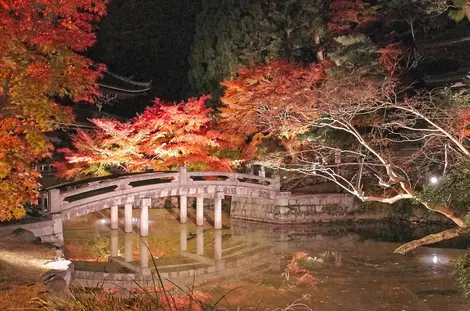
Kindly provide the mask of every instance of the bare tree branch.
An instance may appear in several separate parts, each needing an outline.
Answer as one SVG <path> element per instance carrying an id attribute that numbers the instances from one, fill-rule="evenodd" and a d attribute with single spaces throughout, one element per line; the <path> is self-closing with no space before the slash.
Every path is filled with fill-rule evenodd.
<path id="1" fill-rule="evenodd" d="M 406 243 L 397 248 L 394 252 L 403 255 L 412 250 L 417 248 L 421 246 L 427 245 L 454 238 L 459 236 L 466 235 L 470 233 L 470 228 L 454 228 L 434 234 L 429 235 L 423 238 Z"/>

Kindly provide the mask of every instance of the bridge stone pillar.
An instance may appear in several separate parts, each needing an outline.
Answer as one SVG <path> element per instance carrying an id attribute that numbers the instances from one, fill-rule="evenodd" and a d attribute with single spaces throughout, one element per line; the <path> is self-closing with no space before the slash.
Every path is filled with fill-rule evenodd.
<path id="1" fill-rule="evenodd" d="M 114 229 L 118 229 L 118 221 L 119 223 L 118 214 L 118 206 L 116 205 L 112 205 L 111 208 L 111 229 L 116 230 Z"/>
<path id="2" fill-rule="evenodd" d="M 181 252 L 186 252 L 187 250 L 187 225 L 185 224 L 181 224 L 180 227 L 180 248 Z"/>
<path id="3" fill-rule="evenodd" d="M 185 166 L 182 166 L 178 168 L 178 171 L 180 175 L 179 177 L 179 181 L 180 185 L 185 185 L 187 182 L 187 170 Z"/>
<path id="4" fill-rule="evenodd" d="M 198 227 L 197 230 L 197 255 L 199 255 L 203 256 L 204 254 L 204 230 L 202 227 Z"/>
<path id="5" fill-rule="evenodd" d="M 60 212 L 60 190 L 58 189 L 50 189 L 48 192 L 48 208 L 50 213 L 56 213 Z"/>
<path id="6" fill-rule="evenodd" d="M 132 213 L 133 203 L 129 202 L 125 204 L 125 232 L 127 233 L 131 233 L 133 230 L 133 215 Z"/>
<path id="7" fill-rule="evenodd" d="M 141 205 L 140 226 L 140 235 L 143 237 L 147 237 L 149 234 L 149 212 L 148 210 L 151 205 L 151 199 L 149 198 L 142 198 L 141 201 Z"/>
<path id="8" fill-rule="evenodd" d="M 222 229 L 222 199 L 223 199 L 225 195 L 224 192 L 217 192 L 215 193 L 214 204 L 214 228 L 217 229 Z"/>
<path id="9" fill-rule="evenodd" d="M 197 226 L 203 226 L 204 224 L 204 214 L 203 207 L 204 199 L 202 196 L 198 196 L 197 198 L 196 196 L 196 222 Z"/>
<path id="10" fill-rule="evenodd" d="M 111 257 L 117 257 L 119 248 L 118 245 L 119 245 L 118 232 L 117 230 L 112 230 L 111 233 Z"/>
<path id="11" fill-rule="evenodd" d="M 180 195 L 180 222 L 183 224 L 187 222 L 187 195 Z"/>
<path id="12" fill-rule="evenodd" d="M 48 193 L 46 192 L 41 192 L 40 195 L 40 204 L 41 212 L 41 216 L 45 216 L 46 212 L 46 199 L 48 195 Z"/>
<path id="13" fill-rule="evenodd" d="M 125 262 L 131 262 L 133 259 L 132 253 L 133 243 L 133 236 L 131 233 L 127 233 L 126 235 L 125 233 L 125 247 L 124 256 Z"/>

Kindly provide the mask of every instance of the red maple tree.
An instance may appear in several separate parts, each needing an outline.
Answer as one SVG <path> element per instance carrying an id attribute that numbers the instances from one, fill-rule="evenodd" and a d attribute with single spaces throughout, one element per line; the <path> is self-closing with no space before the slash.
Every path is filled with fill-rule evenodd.
<path id="1" fill-rule="evenodd" d="M 355 28 L 362 27 L 367 25 L 376 19 L 374 8 L 360 0 L 332 0 L 330 3 L 330 13 L 328 27 L 329 31 L 337 35 L 344 34 Z"/>
<path id="2" fill-rule="evenodd" d="M 62 149 L 66 156 L 67 163 L 56 163 L 61 176 L 67 178 L 86 176 L 107 175 L 113 169 L 118 169 L 126 171 L 140 171 L 150 168 L 157 170 L 171 169 L 185 164 L 189 169 L 200 170 L 229 171 L 234 162 L 230 159 L 222 156 L 223 150 L 229 146 L 229 142 L 225 141 L 221 132 L 214 128 L 215 124 L 210 114 L 212 110 L 205 107 L 205 101 L 209 96 L 203 96 L 199 98 L 190 98 L 187 102 L 175 103 L 165 103 L 158 99 L 140 115 L 128 122 L 124 123 L 118 121 L 102 119 L 93 119 L 92 121 L 98 128 L 90 134 L 80 130 L 73 139 L 75 150 L 67 149 Z"/>
<path id="3" fill-rule="evenodd" d="M 252 158 L 256 152 L 256 148 L 264 139 L 274 135 L 279 138 L 286 148 L 290 149 L 295 142 L 292 138 L 308 130 L 306 119 L 312 117 L 304 112 L 315 110 L 319 105 L 316 86 L 326 77 L 326 69 L 330 67 L 331 63 L 327 61 L 321 63 L 304 66 L 284 60 L 273 60 L 267 64 L 257 64 L 250 67 L 239 69 L 237 78 L 221 83 L 227 88 L 221 100 L 225 106 L 221 108 L 221 126 L 227 130 L 234 137 L 244 137 L 241 142 L 250 141 L 247 145 L 242 146 L 244 158 Z"/>
<path id="4" fill-rule="evenodd" d="M 105 12 L 107 0 L 0 0 L 0 161 L 0 221 L 22 217 L 24 213 L 23 204 L 36 201 L 39 185 L 37 181 L 38 173 L 34 171 L 32 164 L 48 155 L 51 146 L 47 138 L 43 133 L 55 129 L 58 123 L 70 121 L 72 117 L 69 110 L 59 106 L 54 100 L 57 96 L 67 96 L 76 102 L 84 100 L 92 101 L 93 96 L 98 94 L 96 81 L 103 67 L 95 65 L 88 59 L 80 54 L 95 42 L 94 25 Z"/>

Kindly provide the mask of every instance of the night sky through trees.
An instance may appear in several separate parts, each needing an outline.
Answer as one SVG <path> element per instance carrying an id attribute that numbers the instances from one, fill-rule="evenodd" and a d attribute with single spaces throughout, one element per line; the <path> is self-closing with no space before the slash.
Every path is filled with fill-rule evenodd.
<path id="1" fill-rule="evenodd" d="M 313 1 L 301 5 L 294 2 L 286 6 L 270 1 L 183 0 L 179 1 L 157 0 L 115 0 L 110 3 L 107 15 L 99 26 L 98 41 L 90 54 L 93 60 L 105 63 L 110 71 L 132 78 L 137 81 L 152 81 L 153 88 L 146 97 L 140 97 L 121 102 L 111 111 L 130 117 L 141 111 L 156 97 L 166 100 L 180 101 L 192 96 L 200 96 L 209 92 L 217 99 L 223 95 L 219 83 L 228 78 L 233 78 L 238 67 L 278 57 L 290 59 L 315 61 L 315 53 L 319 47 L 310 39 L 315 31 L 319 29 L 321 34 L 327 30 L 318 28 L 319 23 L 328 20 L 333 12 L 322 2 Z M 370 31 L 366 31 L 373 44 L 383 44 L 387 41 L 397 42 L 414 51 L 414 60 L 407 60 L 405 80 L 434 86 L 447 85 L 465 76 L 465 69 L 470 67 L 470 57 L 468 53 L 462 53 L 468 46 L 466 38 L 470 32 L 467 20 L 457 23 L 444 14 L 426 15 L 412 3 L 406 4 L 396 0 L 384 1 L 368 1 L 375 6 L 379 16 L 385 7 L 388 11 L 386 23 L 379 21 L 372 23 Z M 327 55 L 331 57 L 337 52 L 336 46 L 326 43 L 323 36 L 321 45 Z M 410 29 L 409 20 L 413 20 L 413 33 Z M 369 56 L 357 55 L 364 60 Z M 345 57 L 341 52 L 338 57 Z"/>
<path id="2" fill-rule="evenodd" d="M 137 81 L 152 81 L 152 89 L 147 96 L 123 102 L 116 108 L 129 117 L 134 116 L 136 111 L 141 111 L 156 97 L 166 100 L 181 100 L 186 99 L 189 91 L 188 73 L 189 67 L 187 60 L 195 29 L 195 18 L 200 9 L 200 1 L 188 0 L 171 1 L 167 0 L 115 0 L 110 3 L 107 15 L 99 26 L 98 41 L 91 53 L 91 57 L 96 61 L 105 63 L 110 71 L 132 78 Z"/>

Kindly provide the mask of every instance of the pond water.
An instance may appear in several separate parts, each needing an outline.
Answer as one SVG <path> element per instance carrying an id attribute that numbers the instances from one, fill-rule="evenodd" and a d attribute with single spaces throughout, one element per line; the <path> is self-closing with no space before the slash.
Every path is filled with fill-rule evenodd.
<path id="1" fill-rule="evenodd" d="M 138 293 L 141 288 L 156 288 L 153 279 L 156 264 L 166 289 L 173 290 L 193 288 L 205 292 L 213 302 L 226 294 L 218 306 L 232 310 L 250 310 L 259 305 L 258 310 L 271 310 L 277 308 L 284 308 L 292 303 L 299 308 L 307 306 L 315 311 L 400 310 L 470 310 L 469 301 L 461 297 L 456 284 L 452 277 L 452 267 L 457 258 L 467 252 L 468 240 L 463 240 L 420 248 L 404 256 L 393 254 L 395 248 L 403 242 L 443 229 L 438 227 L 379 224 L 333 224 L 290 226 L 272 225 L 229 219 L 228 215 L 223 215 L 224 230 L 213 230 L 209 223 L 212 215 L 208 212 L 205 227 L 196 227 L 192 220 L 182 226 L 174 217 L 174 211 L 150 209 L 150 236 L 142 239 L 138 234 L 138 210 L 135 210 L 135 233 L 127 234 L 121 230 L 111 230 L 109 226 L 109 211 L 102 211 L 64 222 L 65 257 L 75 263 L 75 284 L 117 294 L 131 291 Z M 190 218 L 195 211 L 190 211 Z"/>

